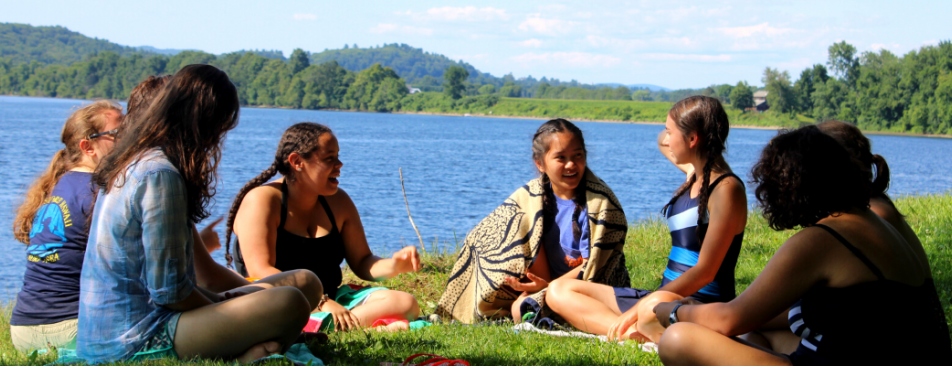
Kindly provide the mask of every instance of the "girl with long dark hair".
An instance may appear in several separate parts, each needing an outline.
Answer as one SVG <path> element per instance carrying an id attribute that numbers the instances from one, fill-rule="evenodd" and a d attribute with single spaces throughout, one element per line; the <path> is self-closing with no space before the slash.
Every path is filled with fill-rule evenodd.
<path id="1" fill-rule="evenodd" d="M 224 72 L 207 65 L 188 65 L 174 75 L 145 110 L 120 128 L 116 149 L 100 163 L 92 179 L 100 188 L 90 231 L 90 249 L 86 252 L 81 279 L 77 355 L 92 363 L 147 359 L 159 357 L 198 358 L 228 358 L 246 362 L 285 350 L 298 336 L 305 323 L 311 306 L 301 291 L 293 287 L 280 287 L 249 293 L 227 300 L 196 285 L 193 246 L 201 240 L 194 224 L 209 216 L 207 206 L 213 195 L 224 134 L 237 125 L 239 108 L 237 91 Z"/>

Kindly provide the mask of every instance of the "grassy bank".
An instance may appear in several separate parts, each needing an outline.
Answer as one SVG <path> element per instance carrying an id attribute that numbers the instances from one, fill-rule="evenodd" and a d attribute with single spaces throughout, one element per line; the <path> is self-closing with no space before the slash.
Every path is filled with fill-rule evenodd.
<path id="1" fill-rule="evenodd" d="M 408 113 L 425 113 L 504 117 L 535 118 L 543 119 L 560 117 L 575 121 L 579 120 L 619 122 L 664 122 L 673 103 L 665 102 L 624 101 L 612 100 L 556 100 L 525 98 L 501 98 L 494 96 L 481 96 L 465 97 L 454 101 L 439 93 L 430 92 L 409 95 L 402 100 L 397 111 Z M 793 116 L 770 112 L 761 113 L 751 112 L 743 113 L 739 110 L 726 106 L 732 125 L 763 127 L 796 127 L 803 123 L 813 123 L 814 120 L 801 115 Z"/>
<path id="2" fill-rule="evenodd" d="M 473 365 L 522 364 L 584 365 L 612 365 L 616 364 L 661 365 L 657 356 L 639 351 L 630 344 L 614 345 L 591 340 L 558 338 L 536 334 L 512 333 L 507 326 L 477 326 L 437 325 L 419 331 L 396 334 L 382 334 L 358 332 L 332 334 L 330 344 L 311 346 L 314 353 L 330 365 L 377 365 L 381 362 L 398 362 L 412 354 L 424 352 L 468 360 Z M 896 203 L 920 238 L 929 256 L 935 281 L 948 321 L 952 322 L 952 194 L 900 197 Z M 658 288 L 670 245 L 666 224 L 658 219 L 633 223 L 629 230 L 625 252 L 634 288 Z M 764 219 L 752 212 L 746 231 L 744 245 L 736 270 L 737 291 L 742 292 L 756 277 L 776 250 L 794 231 L 776 232 L 768 228 Z M 455 253 L 430 251 L 423 255 L 424 270 L 386 281 L 380 285 L 413 293 L 418 299 L 425 313 L 431 313 L 442 292 L 455 257 Z M 14 351 L 10 340 L 8 323 L 9 311 L 8 307 L 0 319 L 0 365 L 41 364 L 51 361 L 49 356 L 40 356 L 33 360 Z M 345 273 L 345 282 L 363 283 L 349 273 Z M 155 365 L 179 365 L 183 363 L 159 360 Z M 208 363 L 197 364 L 222 365 L 227 363 Z"/>

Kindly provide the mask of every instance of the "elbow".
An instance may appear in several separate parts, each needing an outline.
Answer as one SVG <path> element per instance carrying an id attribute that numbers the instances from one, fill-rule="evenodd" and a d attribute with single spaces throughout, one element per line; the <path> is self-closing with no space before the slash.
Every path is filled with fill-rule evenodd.
<path id="1" fill-rule="evenodd" d="M 755 329 L 746 324 L 744 315 L 739 313 L 730 307 L 729 303 L 724 304 L 720 304 L 721 309 L 719 316 L 716 317 L 717 321 L 709 328 L 723 335 L 730 337 L 750 332 Z"/>

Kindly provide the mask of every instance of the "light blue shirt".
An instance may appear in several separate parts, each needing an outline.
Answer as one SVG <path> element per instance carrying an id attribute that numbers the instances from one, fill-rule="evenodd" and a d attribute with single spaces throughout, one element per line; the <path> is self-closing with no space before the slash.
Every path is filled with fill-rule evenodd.
<path id="1" fill-rule="evenodd" d="M 187 200 L 185 184 L 179 173 L 161 150 L 153 149 L 143 154 L 138 162 L 133 163 L 108 193 L 101 191 L 96 201 L 80 283 L 80 300 L 77 342 L 77 355 L 91 363 L 110 362 L 129 359 L 176 313 L 160 305 L 183 301 L 195 288 L 195 276 L 192 251 L 193 239 L 187 212 Z"/>

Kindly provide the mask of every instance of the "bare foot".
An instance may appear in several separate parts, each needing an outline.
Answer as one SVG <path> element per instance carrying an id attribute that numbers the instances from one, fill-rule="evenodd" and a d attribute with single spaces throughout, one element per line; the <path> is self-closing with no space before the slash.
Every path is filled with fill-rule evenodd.
<path id="1" fill-rule="evenodd" d="M 244 365 L 245 364 L 250 363 L 256 360 L 276 354 L 280 353 L 281 349 L 281 344 L 274 341 L 270 341 L 268 342 L 264 342 L 253 346 L 235 360 Z"/>
<path id="2" fill-rule="evenodd" d="M 379 332 L 392 332 L 405 331 L 410 329 L 408 323 L 401 321 L 397 321 L 385 326 L 379 326 L 375 328 Z"/>

